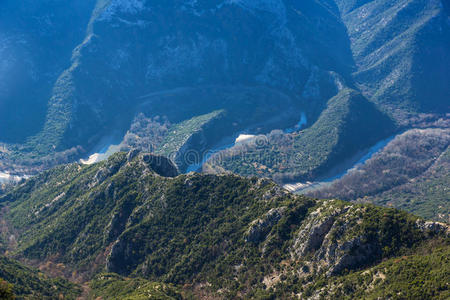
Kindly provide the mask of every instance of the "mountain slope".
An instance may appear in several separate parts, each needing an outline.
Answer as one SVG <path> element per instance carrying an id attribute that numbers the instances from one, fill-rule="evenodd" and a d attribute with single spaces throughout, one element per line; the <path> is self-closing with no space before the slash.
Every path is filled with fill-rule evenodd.
<path id="1" fill-rule="evenodd" d="M 357 1 L 337 0 L 344 22 L 348 30 L 353 56 L 358 70 L 352 75 L 356 82 L 365 94 L 386 109 L 399 121 L 405 123 L 409 121 L 404 113 L 419 112 L 440 112 L 449 110 L 448 100 L 450 93 L 450 88 L 447 82 L 450 75 L 450 59 L 448 52 L 450 45 L 449 5 L 447 1 L 435 0 L 430 1 L 426 0 L 376 1 Z"/>
<path id="2" fill-rule="evenodd" d="M 141 278 L 124 278 L 115 274 L 98 274 L 90 283 L 90 287 L 92 291 L 89 295 L 89 299 L 96 299 L 100 298 L 105 300 L 114 299 L 132 300 L 139 299 L 154 299 L 163 300 L 186 299 L 179 290 L 180 289 L 167 284 L 151 282 Z"/>
<path id="3" fill-rule="evenodd" d="M 448 148 L 434 163 L 427 171 L 410 182 L 380 194 L 365 198 L 363 201 L 370 202 L 380 205 L 388 205 L 402 209 L 426 218 L 449 223 L 450 221 L 450 213 L 448 205 L 450 197 L 450 192 L 448 188 L 450 185 L 450 151 Z"/>
<path id="4" fill-rule="evenodd" d="M 8 293 L 2 294 L 2 279 L 12 285 L 11 290 L 14 295 L 19 299 L 76 299 L 81 292 L 81 289 L 76 285 L 62 279 L 53 279 L 36 270 L 27 267 L 15 261 L 2 256 L 0 256 L 0 299 L 14 299 L 5 297 Z"/>
<path id="5" fill-rule="evenodd" d="M 47 154 L 55 149 L 63 150 L 79 145 L 90 147 L 109 127 L 122 131 L 132 116 L 135 105 L 142 102 L 141 96 L 154 92 L 169 91 L 175 88 L 211 85 L 230 85 L 253 86 L 264 85 L 285 92 L 298 93 L 307 81 L 312 67 L 316 65 L 325 70 L 346 69 L 351 56 L 346 40 L 345 28 L 329 11 L 313 1 L 294 3 L 277 0 L 260 2 L 246 1 L 232 2 L 220 0 L 216 3 L 168 1 L 163 5 L 157 3 L 138 1 L 127 4 L 121 1 L 98 1 L 85 40 L 75 51 L 72 66 L 65 71 L 56 83 L 47 114 L 47 121 L 41 134 L 30 140 L 30 146 L 35 147 L 38 153 Z M 335 43 L 323 43 L 323 36 L 337 37 Z M 325 19 L 321 26 L 314 25 L 314 19 Z M 329 49 L 337 47 L 342 50 L 330 55 Z M 300 32 L 294 29 L 301 26 L 306 29 Z M 126 43 L 117 42 L 126 35 Z M 118 111 L 123 115 L 117 120 Z M 183 105 L 182 97 L 177 104 Z M 42 144 L 37 147 L 38 139 Z M 329 53 L 325 58 L 322 54 Z"/>
<path id="6" fill-rule="evenodd" d="M 89 166 L 74 164 L 57 168 L 29 180 L 1 198 L 4 207 L 3 214 L 9 234 L 14 234 L 17 244 L 10 246 L 10 253 L 19 258 L 36 260 L 44 271 L 54 270 L 58 267 L 65 276 L 84 282 L 90 280 L 95 273 L 105 271 L 118 273 L 124 276 L 141 276 L 153 282 L 163 282 L 184 285 L 184 289 L 195 294 L 214 295 L 221 298 L 240 297 L 257 297 L 258 293 L 272 293 L 276 286 L 283 286 L 278 291 L 280 298 L 302 288 L 304 280 L 345 276 L 348 271 L 372 266 L 385 259 L 411 253 L 422 243 L 434 239 L 445 238 L 449 228 L 443 224 L 426 222 L 400 211 L 335 201 L 320 201 L 290 194 L 268 180 L 227 175 L 221 176 L 193 174 L 176 176 L 176 168 L 165 158 L 132 152 L 116 154 L 107 161 Z"/>
<path id="7" fill-rule="evenodd" d="M 49 98 L 52 92 L 52 87 L 59 76 L 70 64 L 71 52 L 83 39 L 85 32 L 95 0 L 77 1 L 77 2 L 65 0 L 61 1 L 43 0 L 38 4 L 31 0 L 20 1 L 4 0 L 0 12 L 0 138 L 1 142 L 16 143 L 24 143 L 27 137 L 38 133 L 44 123 Z"/>
<path id="8" fill-rule="evenodd" d="M 432 242 L 421 247 L 412 255 L 403 256 L 399 258 L 390 259 L 372 268 L 362 271 L 355 272 L 355 273 L 319 283 L 312 283 L 303 295 L 311 295 L 315 297 L 321 296 L 327 299 L 377 299 L 396 298 L 396 297 L 408 299 L 447 299 L 450 295 L 446 279 L 450 271 L 450 263 L 449 259 L 450 249 L 448 242 Z"/>

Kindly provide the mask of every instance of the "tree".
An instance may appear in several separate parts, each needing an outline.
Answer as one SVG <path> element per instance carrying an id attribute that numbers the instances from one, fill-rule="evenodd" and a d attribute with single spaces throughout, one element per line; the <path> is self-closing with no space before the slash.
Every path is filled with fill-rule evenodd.
<path id="1" fill-rule="evenodd" d="M 15 297 L 13 293 L 13 289 L 12 285 L 1 279 L 0 280 L 0 299 L 5 300 L 10 300 L 15 299 Z"/>

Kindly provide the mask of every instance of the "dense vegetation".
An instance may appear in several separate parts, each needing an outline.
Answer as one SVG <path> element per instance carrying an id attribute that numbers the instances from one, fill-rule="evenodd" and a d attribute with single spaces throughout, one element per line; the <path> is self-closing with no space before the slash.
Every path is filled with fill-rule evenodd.
<path id="1" fill-rule="evenodd" d="M 29 180 L 0 198 L 5 208 L 2 217 L 6 222 L 4 236 L 17 231 L 17 244 L 8 245 L 9 255 L 38 262 L 40 270 L 82 282 L 90 281 L 92 297 L 102 296 L 107 299 L 120 291 L 122 298 L 138 299 L 146 292 L 168 298 L 215 296 L 221 298 L 260 298 L 264 296 L 289 297 L 296 293 L 313 293 L 309 283 L 325 278 L 339 278 L 347 275 L 349 271 L 373 266 L 385 259 L 412 254 L 420 243 L 445 235 L 445 225 L 422 226 L 416 217 L 396 210 L 336 201 L 319 201 L 287 193 L 269 180 L 228 175 L 221 176 L 193 174 L 176 176 L 176 168 L 165 158 L 132 152 L 113 155 L 109 160 L 89 166 L 74 164 L 55 168 Z M 124 277 L 113 274 L 99 274 L 112 271 Z"/>
<path id="2" fill-rule="evenodd" d="M 185 299 L 185 296 L 179 291 L 180 289 L 167 284 L 151 282 L 141 278 L 124 278 L 116 274 L 106 273 L 97 275 L 90 283 L 89 285 L 92 290 L 89 296 L 89 299 L 96 299 L 100 298 L 106 300 L 114 300 L 118 299 L 129 300 L 143 300 L 147 299 L 172 300 Z"/>
<path id="3" fill-rule="evenodd" d="M 123 140 L 123 144 L 128 147 L 132 149 L 139 149 L 142 151 L 150 153 L 154 152 L 161 145 L 168 133 L 169 129 L 172 125 L 166 118 L 162 118 L 158 116 L 151 118 L 147 117 L 142 113 L 137 114 L 132 123 Z"/>
<path id="4" fill-rule="evenodd" d="M 450 165 L 450 152 L 448 148 L 450 144 L 449 129 L 427 129 L 425 130 L 411 130 L 398 136 L 381 151 L 363 165 L 359 166 L 340 179 L 335 182 L 329 187 L 323 188 L 307 194 L 314 197 L 329 198 L 337 197 L 341 199 L 375 203 L 381 205 L 397 207 L 423 217 L 449 222 L 449 214 L 448 199 L 450 199 L 449 183 Z"/>
<path id="5" fill-rule="evenodd" d="M 172 154 L 178 152 L 181 148 L 188 140 L 193 134 L 198 133 L 205 124 L 211 121 L 211 119 L 215 118 L 224 111 L 217 111 L 209 114 L 204 115 L 195 117 L 194 118 L 180 123 L 170 128 L 168 136 L 163 141 L 160 147 L 156 152 L 157 153 L 164 155 L 168 157 Z"/>
<path id="6" fill-rule="evenodd" d="M 450 243 L 448 239 L 446 240 L 438 240 L 423 244 L 413 253 L 400 257 L 387 260 L 369 269 L 350 273 L 344 276 L 335 278 L 319 280 L 310 284 L 305 291 L 305 296 L 314 295 L 332 299 L 448 299 L 450 296 L 450 290 L 448 286 L 448 280 L 450 273 Z"/>
<path id="7" fill-rule="evenodd" d="M 75 299 L 81 293 L 81 289 L 77 286 L 65 280 L 58 278 L 54 279 L 49 277 L 40 271 L 29 268 L 17 262 L 2 256 L 0 256 L 0 299 L 13 299 L 10 295 L 15 295 L 19 299 Z"/>
<path id="8" fill-rule="evenodd" d="M 162 95 L 150 95 L 146 97 L 149 104 L 142 104 L 139 109 L 143 112 L 137 116 L 126 136 L 123 143 L 128 149 L 136 148 L 141 150 L 170 156 L 177 165 L 181 172 L 185 172 L 187 166 L 191 164 L 199 164 L 208 153 L 218 146 L 222 147 L 224 143 L 231 144 L 239 131 L 250 131 L 256 133 L 264 133 L 276 128 L 285 128 L 294 126 L 298 121 L 301 105 L 286 95 L 264 87 L 229 87 L 209 86 L 198 88 L 185 88 Z M 179 98 L 184 98 L 184 105 L 179 105 Z M 290 107 L 290 111 L 286 111 L 286 107 Z"/>
<path id="9" fill-rule="evenodd" d="M 316 123 L 309 128 L 294 134 L 285 134 L 281 132 L 274 132 L 270 135 L 258 137 L 254 142 L 238 146 L 220 153 L 213 157 L 203 169 L 210 171 L 222 172 L 224 170 L 247 176 L 256 174 L 273 178 L 278 182 L 291 182 L 295 180 L 301 180 L 310 179 L 322 174 L 330 168 L 358 151 L 371 146 L 384 137 L 388 136 L 394 129 L 392 122 L 360 94 L 350 89 L 345 89 L 329 101 L 327 109 L 323 111 Z"/>
<path id="10" fill-rule="evenodd" d="M 218 256 L 223 256 L 224 246 L 213 250 L 218 241 L 229 245 L 228 251 L 243 251 L 243 235 L 248 223 L 270 208 L 292 199 L 291 195 L 282 193 L 272 201 L 260 202 L 265 193 L 277 188 L 271 183 L 252 191 L 251 186 L 257 182 L 233 176 L 221 177 L 196 175 L 191 177 L 181 176 L 175 179 L 162 178 L 154 175 L 145 176 L 145 165 L 138 159 L 130 166 L 120 167 L 127 163 L 125 154 L 119 154 L 102 164 L 91 167 L 72 165 L 52 170 L 32 180 L 4 197 L 8 201 L 14 200 L 10 205 L 8 216 L 12 226 L 23 232 L 18 247 L 19 252 L 29 257 L 42 259 L 58 253 L 64 257 L 63 263 L 70 264 L 81 270 L 87 267 L 94 269 L 92 262 L 102 256 L 106 248 L 111 247 L 116 240 L 133 249 L 133 255 L 118 253 L 120 258 L 116 262 L 114 254 L 108 258 L 109 268 L 120 273 L 129 274 L 136 269 L 148 276 L 159 278 L 163 276 L 177 282 L 186 280 L 204 269 L 215 273 L 213 261 L 226 269 L 230 268 L 228 261 L 218 262 Z M 291 206 L 305 209 L 314 203 L 302 201 Z M 235 215 L 236 210 L 242 213 Z"/>
<path id="11" fill-rule="evenodd" d="M 377 195 L 366 197 L 360 200 L 362 202 L 370 202 L 379 205 L 391 206 L 408 211 L 416 215 L 429 219 L 433 219 L 438 221 L 450 223 L 450 206 L 449 208 L 450 191 L 448 188 L 450 185 L 450 151 L 448 148 L 435 162 L 427 171 L 410 182 Z"/>
<path id="12" fill-rule="evenodd" d="M 0 299 L 9 300 L 13 300 L 14 298 L 13 290 L 12 289 L 12 285 L 1 279 L 0 280 Z"/>

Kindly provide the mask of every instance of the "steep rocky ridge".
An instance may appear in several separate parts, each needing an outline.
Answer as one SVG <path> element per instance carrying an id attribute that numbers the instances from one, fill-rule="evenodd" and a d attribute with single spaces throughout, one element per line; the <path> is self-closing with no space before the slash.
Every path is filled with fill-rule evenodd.
<path id="1" fill-rule="evenodd" d="M 333 278 L 346 275 L 348 270 L 356 270 L 378 264 L 381 260 L 409 253 L 424 242 L 447 238 L 448 225 L 425 221 L 397 210 L 337 201 L 320 201 L 290 194 L 269 180 L 253 178 L 248 179 L 233 175 L 208 175 L 194 174 L 165 177 L 175 175 L 175 167 L 166 159 L 144 153 L 132 152 L 113 155 L 109 160 L 89 166 L 75 164 L 59 167 L 27 181 L 2 197 L 0 201 L 5 208 L 1 214 L 10 229 L 3 234 L 14 236 L 17 243 L 9 246 L 9 254 L 49 271 L 57 269 L 66 277 L 81 282 L 91 279 L 94 274 L 103 271 L 114 272 L 126 276 L 140 276 L 152 281 L 161 281 L 182 285 L 187 284 L 186 289 L 195 293 L 198 286 L 204 286 L 203 292 L 223 298 L 232 297 L 238 293 L 248 298 L 257 293 L 271 293 L 270 287 L 280 286 L 279 293 L 290 293 L 302 286 L 300 282 L 314 278 Z M 286 282 L 269 278 L 289 278 Z"/>

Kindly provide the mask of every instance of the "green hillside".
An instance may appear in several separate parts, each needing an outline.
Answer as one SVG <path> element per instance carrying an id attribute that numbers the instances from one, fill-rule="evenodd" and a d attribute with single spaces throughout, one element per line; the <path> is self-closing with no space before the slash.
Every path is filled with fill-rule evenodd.
<path id="1" fill-rule="evenodd" d="M 387 260 L 369 269 L 355 272 L 345 276 L 311 283 L 305 291 L 305 296 L 312 295 L 328 299 L 448 299 L 450 296 L 450 290 L 448 286 L 448 278 L 450 274 L 450 245 L 448 240 L 444 241 L 435 241 L 423 245 L 413 254 Z"/>
<path id="2" fill-rule="evenodd" d="M 370 197 L 365 198 L 363 201 L 370 202 L 380 205 L 388 205 L 402 209 L 423 217 L 449 223 L 450 221 L 450 210 L 449 206 L 450 192 L 449 188 L 450 184 L 450 151 L 447 149 L 431 167 L 424 173 L 416 178 L 413 183 L 408 183 L 392 189 L 383 193 Z"/>
<path id="3" fill-rule="evenodd" d="M 15 261 L 0 255 L 0 299 L 14 299 L 7 295 L 15 294 L 16 299 L 76 299 L 81 293 L 81 287 L 59 278 L 54 279 L 37 270 L 25 266 Z"/>
<path id="4" fill-rule="evenodd" d="M 10 255 L 37 261 L 43 270 L 52 271 L 45 266 L 58 266 L 64 276 L 73 280 L 90 281 L 93 295 L 108 295 L 120 290 L 123 296 L 137 297 L 143 290 L 131 290 L 134 285 L 170 297 L 194 295 L 205 297 L 209 295 L 221 298 L 256 298 L 272 294 L 282 298 L 311 289 L 305 286 L 305 282 L 322 282 L 319 278 L 338 279 L 360 269 L 373 267 L 386 259 L 413 254 L 422 243 L 445 237 L 448 227 L 442 224 L 424 222 L 415 217 L 396 210 L 348 203 L 336 200 L 320 201 L 288 193 L 269 180 L 228 175 L 219 176 L 194 174 L 176 176 L 176 168 L 163 157 L 132 152 L 115 154 L 107 161 L 89 166 L 75 164 L 59 167 L 31 179 L 5 195 L 0 200 L 7 209 L 2 213 L 9 232 L 19 232 L 16 245 L 9 246 Z M 94 274 L 112 272 L 122 275 L 123 279 L 109 275 L 99 280 Z"/>
<path id="5" fill-rule="evenodd" d="M 89 285 L 92 290 L 89 296 L 89 299 L 96 299 L 100 298 L 106 300 L 113 300 L 117 299 L 130 300 L 144 300 L 148 299 L 161 300 L 171 300 L 186 299 L 179 290 L 181 289 L 168 284 L 151 282 L 141 278 L 124 278 L 116 274 L 107 273 L 97 275 L 90 283 Z"/>

